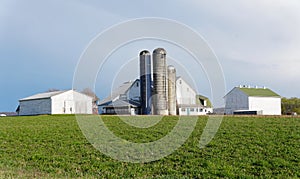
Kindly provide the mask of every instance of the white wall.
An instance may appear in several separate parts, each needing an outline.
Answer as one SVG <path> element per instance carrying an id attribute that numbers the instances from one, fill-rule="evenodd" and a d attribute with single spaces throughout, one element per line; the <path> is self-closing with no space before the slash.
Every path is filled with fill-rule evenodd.
<path id="1" fill-rule="evenodd" d="M 249 97 L 249 110 L 261 110 L 263 111 L 263 115 L 281 115 L 281 98 L 277 97 Z"/>
<path id="2" fill-rule="evenodd" d="M 196 104 L 196 93 L 191 86 L 188 85 L 182 78 L 178 78 L 176 81 L 176 93 L 177 103 L 180 104 Z"/>
<path id="3" fill-rule="evenodd" d="M 228 93 L 225 97 L 225 113 L 228 114 L 234 114 L 232 113 L 236 110 L 247 110 L 249 109 L 248 96 L 244 93 L 238 88 L 234 88 L 233 90 Z"/>
<path id="4" fill-rule="evenodd" d="M 20 101 L 20 108 L 19 115 L 34 115 L 47 114 L 51 114 L 51 102 L 50 98 L 46 98 L 48 99 L 39 99 L 23 101 Z"/>
<path id="5" fill-rule="evenodd" d="M 180 115 L 192 115 L 190 116 L 199 115 L 207 115 L 209 112 L 212 113 L 212 108 L 208 108 L 192 107 L 180 107 L 178 108 L 179 114 Z"/>
<path id="6" fill-rule="evenodd" d="M 92 97 L 90 97 L 84 94 L 82 94 L 72 90 L 70 90 L 68 91 L 51 97 L 52 103 L 52 114 L 92 114 Z"/>
<path id="7" fill-rule="evenodd" d="M 136 80 L 132 85 L 127 92 L 127 100 L 140 100 L 140 95 L 141 97 L 140 90 L 140 81 Z"/>

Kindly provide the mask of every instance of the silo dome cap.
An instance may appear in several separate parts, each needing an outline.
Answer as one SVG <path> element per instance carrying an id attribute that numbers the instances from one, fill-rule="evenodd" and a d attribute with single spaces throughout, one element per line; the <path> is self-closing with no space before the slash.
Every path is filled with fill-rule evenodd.
<path id="1" fill-rule="evenodd" d="M 150 55 L 150 52 L 146 50 L 144 50 L 140 52 L 140 56 L 145 55 Z"/>
<path id="2" fill-rule="evenodd" d="M 162 48 L 158 48 L 154 50 L 153 53 L 155 53 L 166 54 L 166 50 Z"/>
<path id="3" fill-rule="evenodd" d="M 168 70 L 176 70 L 174 66 L 173 65 L 169 65 L 168 68 Z"/>

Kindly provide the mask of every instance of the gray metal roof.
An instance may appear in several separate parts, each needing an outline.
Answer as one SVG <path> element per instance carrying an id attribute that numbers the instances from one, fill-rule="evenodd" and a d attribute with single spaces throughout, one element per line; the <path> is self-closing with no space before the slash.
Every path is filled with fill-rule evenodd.
<path id="1" fill-rule="evenodd" d="M 113 102 L 107 106 L 105 107 L 122 107 L 127 106 L 138 107 L 137 103 L 135 103 L 131 101 L 119 100 L 117 100 Z"/>
<path id="2" fill-rule="evenodd" d="M 205 107 L 201 104 L 178 104 L 178 107 L 197 107 L 202 108 Z"/>
<path id="3" fill-rule="evenodd" d="M 116 89 L 107 97 L 99 102 L 99 105 L 101 105 L 112 101 L 120 96 L 120 95 L 125 94 L 126 94 L 127 90 L 128 91 L 135 81 L 138 81 L 136 80 L 134 81 L 129 81 L 124 83 Z"/>
<path id="4" fill-rule="evenodd" d="M 62 91 L 58 91 L 50 92 L 40 93 L 24 98 L 20 99 L 19 101 L 33 100 L 36 99 L 44 99 L 51 98 L 53 96 L 66 92 L 66 90 Z"/>

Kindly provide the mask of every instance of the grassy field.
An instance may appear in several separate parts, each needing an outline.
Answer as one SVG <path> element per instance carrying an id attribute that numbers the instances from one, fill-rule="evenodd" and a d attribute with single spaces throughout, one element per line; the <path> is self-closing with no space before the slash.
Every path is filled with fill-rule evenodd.
<path id="1" fill-rule="evenodd" d="M 193 178 L 212 178 L 223 177 L 227 178 L 240 177 L 256 177 L 271 178 L 276 177 L 283 178 L 300 177 L 300 118 L 284 117 L 224 117 L 222 124 L 213 141 L 203 149 L 199 149 L 199 140 L 207 121 L 207 117 L 199 117 L 195 130 L 183 146 L 167 157 L 160 160 L 148 163 L 130 163 L 120 162 L 104 155 L 93 147 L 85 138 L 77 124 L 75 116 L 35 116 L 31 117 L 6 117 L 0 118 L 0 178 L 53 178 L 109 178 L 132 177 L 147 178 L 151 177 L 174 178 L 182 177 Z M 165 135 L 175 126 L 178 119 L 174 117 L 166 117 L 156 125 L 147 129 L 140 129 L 129 126 L 115 116 L 104 117 L 105 124 L 117 135 L 125 139 L 137 142 L 145 142 L 157 140 Z M 148 120 L 144 117 L 139 117 L 143 120 Z"/>

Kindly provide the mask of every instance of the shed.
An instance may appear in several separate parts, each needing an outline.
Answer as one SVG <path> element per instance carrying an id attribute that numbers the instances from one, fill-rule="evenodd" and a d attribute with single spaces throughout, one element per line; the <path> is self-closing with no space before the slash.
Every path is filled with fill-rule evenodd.
<path id="1" fill-rule="evenodd" d="M 59 91 L 40 93 L 25 98 L 19 99 L 18 115 L 30 115 L 53 114 L 92 114 L 92 97 L 86 95 L 73 90 L 68 90 L 64 91 Z"/>

